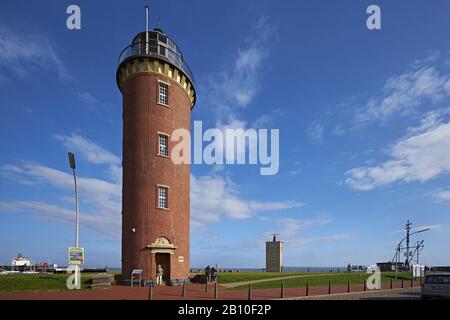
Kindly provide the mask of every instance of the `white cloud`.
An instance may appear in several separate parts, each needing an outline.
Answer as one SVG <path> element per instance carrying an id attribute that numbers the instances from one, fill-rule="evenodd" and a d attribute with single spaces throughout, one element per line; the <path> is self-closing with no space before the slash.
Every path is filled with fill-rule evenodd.
<path id="1" fill-rule="evenodd" d="M 218 222 L 225 218 L 238 219 L 245 219 L 250 218 L 259 212 L 273 210 L 284 210 L 301 206 L 301 204 L 293 201 L 269 202 L 260 202 L 247 200 L 239 196 L 239 191 L 232 181 L 219 177 L 207 176 L 197 177 L 191 174 L 191 216 L 194 225 L 198 227 L 211 222 Z"/>
<path id="2" fill-rule="evenodd" d="M 306 245 L 324 242 L 332 242 L 347 239 L 351 236 L 349 233 L 316 236 L 312 237 L 308 237 L 304 235 L 307 230 L 313 228 L 316 232 L 319 227 L 332 223 L 332 221 L 328 216 L 319 215 L 312 218 L 305 218 L 281 217 L 277 218 L 263 217 L 263 221 L 264 221 L 273 225 L 279 225 L 278 229 L 273 229 L 263 234 L 258 242 L 261 247 L 265 244 L 263 239 L 267 239 L 271 234 L 278 233 L 280 234 L 279 239 L 282 239 L 290 248 L 302 245 Z"/>
<path id="3" fill-rule="evenodd" d="M 294 176 L 296 175 L 300 175 L 303 171 L 303 170 L 299 168 L 300 169 L 294 169 L 290 171 L 289 170 L 289 174 Z"/>
<path id="4" fill-rule="evenodd" d="M 220 221 L 224 219 L 245 219 L 253 217 L 256 213 L 264 211 L 284 210 L 301 206 L 301 204 L 293 201 L 267 202 L 250 201 L 238 196 L 238 191 L 236 187 L 231 181 L 227 181 L 220 177 L 212 177 L 208 176 L 198 177 L 191 175 L 191 210 L 192 226 L 194 231 L 203 230 L 206 224 Z M 87 209 L 82 212 L 86 223 L 90 223 L 89 227 L 103 231 L 107 231 L 116 236 L 120 235 L 121 209 L 121 184 L 112 183 L 99 179 L 80 177 L 78 179 L 80 201 L 84 202 Z M 16 181 L 30 185 L 49 185 L 55 188 L 72 192 L 73 186 L 73 179 L 72 175 L 55 169 L 40 165 L 27 163 L 19 167 L 7 165 L 2 167 L 2 174 L 7 173 L 10 178 L 14 175 Z M 19 211 L 27 211 L 41 218 L 51 219 L 55 217 L 56 221 L 72 222 L 73 211 L 63 206 L 31 201 L 18 201 L 14 202 L 0 202 L 0 211 L 6 212 Z M 67 199 L 63 199 L 63 203 L 67 206 Z"/>
<path id="5" fill-rule="evenodd" d="M 334 242 L 351 238 L 351 233 L 343 233 L 327 235 L 313 236 L 305 236 L 308 229 L 312 229 L 316 232 L 323 226 L 331 223 L 333 221 L 329 217 L 322 215 L 318 215 L 318 216 L 310 218 L 279 217 L 275 218 L 264 216 L 260 220 L 272 225 L 278 225 L 279 227 L 266 232 L 259 237 L 258 240 L 252 240 L 251 242 L 254 246 L 256 245 L 262 247 L 264 246 L 265 239 L 269 238 L 273 234 L 279 234 L 278 239 L 280 239 L 290 248 L 309 245 L 317 243 L 321 243 Z"/>
<path id="6" fill-rule="evenodd" d="M 425 182 L 440 175 L 450 172 L 450 122 L 443 122 L 442 119 L 433 118 L 436 112 L 425 115 L 424 119 L 419 127 L 409 129 L 410 134 L 396 142 L 388 151 L 389 159 L 376 166 L 367 166 L 354 168 L 346 172 L 347 177 L 345 183 L 353 188 L 361 190 L 370 190 L 376 187 L 396 182 L 410 182 L 414 181 Z"/>
<path id="7" fill-rule="evenodd" d="M 62 143 L 69 150 L 67 151 L 72 151 L 81 156 L 91 163 L 96 164 L 104 164 L 109 165 L 108 170 L 111 178 L 119 183 L 119 185 L 122 180 L 122 171 L 121 162 L 120 158 L 97 144 L 93 142 L 88 139 L 76 134 L 70 135 L 54 135 L 54 138 Z"/>
<path id="8" fill-rule="evenodd" d="M 424 105 L 424 103 L 435 103 L 450 95 L 450 74 L 439 72 L 435 66 L 424 66 L 417 70 L 415 69 L 411 70 L 399 75 L 395 75 L 389 78 L 385 83 L 381 97 L 374 97 L 368 100 L 365 106 L 358 111 L 356 118 L 359 121 L 380 120 L 385 121 L 390 119 L 395 115 L 404 115 L 413 114 L 417 107 Z"/>
<path id="9" fill-rule="evenodd" d="M 73 134 L 69 136 L 63 135 L 57 135 L 53 137 L 70 150 L 75 152 L 87 161 L 96 165 L 108 165 L 106 171 L 112 182 L 100 179 L 80 176 L 77 177 L 80 201 L 81 222 L 90 228 L 104 233 L 117 239 L 120 235 L 121 218 L 122 174 L 120 158 L 93 142 L 79 135 Z M 19 165 L 6 164 L 1 167 L 0 174 L 5 177 L 27 186 L 50 186 L 55 189 L 65 191 L 71 196 L 73 195 L 73 178 L 72 174 L 32 162 L 24 162 Z M 68 204 L 67 195 L 60 198 L 61 204 L 47 203 L 32 201 L 1 202 L 3 212 L 9 211 L 28 212 L 39 218 L 61 222 L 72 222 L 73 210 L 67 209 Z"/>
<path id="10" fill-rule="evenodd" d="M 261 128 L 270 124 L 275 117 L 283 114 L 277 109 L 273 110 L 270 114 L 263 114 L 253 121 L 244 121 L 239 114 L 239 110 L 247 107 L 252 103 L 260 88 L 261 81 L 262 67 L 270 52 L 270 41 L 276 36 L 276 28 L 270 23 L 266 17 L 261 17 L 253 26 L 248 36 L 237 47 L 234 59 L 219 71 L 209 74 L 200 85 L 205 100 L 204 104 L 213 108 L 216 128 L 220 129 L 225 137 L 225 129 L 241 129 L 245 131 L 250 127 L 255 128 Z M 224 143 L 218 142 L 217 149 L 222 149 L 225 156 L 226 154 L 225 150 L 234 148 L 234 141 L 227 141 Z M 248 148 L 247 146 L 242 146 L 236 151 L 237 156 L 244 155 Z"/>
<path id="11" fill-rule="evenodd" d="M 301 246 L 307 245 L 315 243 L 327 243 L 334 242 L 348 239 L 352 236 L 348 233 L 343 233 L 341 234 L 336 234 L 323 236 L 313 237 L 298 238 L 285 241 L 290 247 Z"/>
<path id="12" fill-rule="evenodd" d="M 54 138 L 62 143 L 66 147 L 78 152 L 87 160 L 92 163 L 97 164 L 120 164 L 120 158 L 105 149 L 97 144 L 81 136 L 76 134 L 70 135 L 54 135 Z"/>
<path id="13" fill-rule="evenodd" d="M 432 229 L 429 231 L 440 230 L 447 228 L 447 226 L 442 224 L 433 224 L 431 225 L 423 225 L 411 228 L 411 232 L 415 232 L 421 230 L 428 229 Z M 405 233 L 405 230 L 401 229 L 403 230 L 397 230 L 389 233 L 394 234 Z"/>
<path id="14" fill-rule="evenodd" d="M 312 141 L 316 143 L 320 143 L 323 141 L 324 137 L 324 126 L 320 121 L 316 120 L 317 121 L 313 121 L 309 127 L 308 125 L 307 132 L 307 133 L 309 137 Z"/>
<path id="15" fill-rule="evenodd" d="M 36 217 L 37 219 L 46 221 L 50 223 L 68 223 L 73 224 L 75 219 L 75 210 L 66 208 L 66 207 L 35 201 L 14 201 L 10 202 L 0 202 L 0 212 L 7 213 L 12 213 L 16 212 L 29 213 Z M 109 236 L 113 239 L 118 239 L 120 236 L 120 227 L 121 221 L 116 218 L 118 217 L 111 217 L 96 213 L 84 211 L 80 213 L 80 224 L 87 227 L 92 230 L 99 231 Z"/>
<path id="16" fill-rule="evenodd" d="M 308 137 L 314 142 L 322 142 L 326 135 L 342 136 L 343 134 L 364 129 L 370 124 L 383 125 L 394 119 L 408 119 L 418 117 L 421 112 L 433 110 L 440 104 L 450 99 L 450 68 L 445 62 L 445 58 L 438 52 L 431 51 L 424 59 L 414 61 L 404 72 L 392 75 L 387 79 L 381 89 L 371 94 L 358 94 L 348 97 L 341 103 L 334 105 L 311 122 L 307 130 Z"/>
<path id="17" fill-rule="evenodd" d="M 91 93 L 87 92 L 81 92 L 78 94 L 78 98 L 84 103 L 91 106 L 97 104 L 98 101 Z"/>
<path id="18" fill-rule="evenodd" d="M 450 189 L 446 189 L 448 190 L 441 190 L 437 191 L 432 195 L 435 200 L 438 201 L 450 201 Z"/>
<path id="19" fill-rule="evenodd" d="M 417 127 L 411 127 L 406 130 L 408 130 L 408 134 L 411 135 L 419 133 L 426 132 L 427 130 L 435 128 L 442 123 L 445 117 L 450 114 L 450 108 L 443 108 L 435 110 L 426 113 L 422 119 L 421 118 L 420 125 Z"/>
<path id="20" fill-rule="evenodd" d="M 319 216 L 314 218 L 310 219 L 286 218 L 286 217 L 278 219 L 276 220 L 284 226 L 282 228 L 279 234 L 283 237 L 290 237 L 295 235 L 301 229 L 315 227 L 327 224 L 331 222 L 331 219 L 323 216 Z"/>
<path id="21" fill-rule="evenodd" d="M 91 228 L 117 238 L 120 234 L 122 185 L 121 184 L 122 170 L 117 164 L 121 162 L 119 158 L 99 145 L 79 135 L 74 134 L 69 136 L 59 135 L 54 137 L 65 146 L 75 149 L 84 159 L 96 165 L 108 165 L 107 172 L 111 178 L 112 182 L 96 178 L 78 176 L 78 182 L 82 216 L 82 222 Z M 284 210 L 301 206 L 301 204 L 293 201 L 263 202 L 247 200 L 240 196 L 238 188 L 230 179 L 209 176 L 197 177 L 191 174 L 191 207 L 192 227 L 194 231 L 204 230 L 207 223 L 216 222 L 226 219 L 247 219 L 262 211 Z M 64 222 L 71 222 L 73 210 L 67 208 L 73 192 L 73 176 L 69 173 L 36 163 L 24 162 L 18 165 L 4 164 L 0 169 L 2 176 L 27 186 L 50 186 L 58 190 L 66 191 L 67 195 L 57 197 L 61 204 L 27 201 L 0 202 L 0 212 L 27 212 L 39 218 Z"/>
<path id="22" fill-rule="evenodd" d="M 52 70 L 57 72 L 59 78 L 67 80 L 72 79 L 64 64 L 54 48 L 48 40 L 44 36 L 27 31 L 20 34 L 15 33 L 4 26 L 0 24 L 0 66 L 11 71 L 20 77 L 25 77 L 35 70 Z"/>
<path id="23" fill-rule="evenodd" d="M 257 136 L 251 136 L 251 135 L 247 138 L 248 142 L 243 145 L 236 143 L 235 139 L 226 139 L 226 133 L 227 129 L 239 130 L 243 130 L 244 134 L 248 129 L 247 122 L 234 118 L 230 118 L 228 123 L 223 123 L 219 120 L 216 126 L 221 131 L 224 138 L 223 141 L 219 140 L 217 142 L 217 149 L 222 149 L 225 157 L 225 161 L 227 164 L 229 160 L 231 163 L 233 159 L 237 159 L 241 156 L 245 156 L 248 149 L 248 146 L 253 145 L 253 146 L 257 145 Z M 235 150 L 235 155 L 228 156 L 227 150 Z"/>
<path id="24" fill-rule="evenodd" d="M 99 231 L 108 233 L 109 236 L 116 237 L 120 236 L 121 212 L 121 185 L 94 178 L 78 177 L 77 181 L 79 186 L 80 208 L 80 220 L 92 229 Z M 1 167 L 1 173 L 26 185 L 48 185 L 56 189 L 73 193 L 73 176 L 68 173 L 34 163 L 25 163 L 19 167 L 7 165 Z M 73 210 L 67 209 L 67 201 L 62 199 L 63 205 L 54 204 L 32 201 L 24 201 L 0 202 L 0 211 L 5 212 L 28 212 L 40 218 L 61 222 L 72 222 L 73 216 Z"/>
<path id="25" fill-rule="evenodd" d="M 275 119 L 280 117 L 284 115 L 286 113 L 280 109 L 275 109 L 268 114 L 262 114 L 255 120 L 251 123 L 251 127 L 256 129 L 261 128 L 269 128 L 269 126 L 271 126 Z"/>
<path id="26" fill-rule="evenodd" d="M 270 24 L 266 17 L 261 17 L 254 26 L 252 31 L 245 41 L 244 44 L 237 48 L 235 59 L 229 66 L 218 72 L 209 75 L 203 85 L 207 104 L 213 106 L 217 112 L 218 122 L 225 123 L 230 122 L 234 119 L 238 119 L 237 113 L 237 109 L 247 107 L 253 100 L 260 87 L 260 82 L 261 68 L 269 52 L 269 42 L 273 37 L 276 31 L 274 26 Z"/>

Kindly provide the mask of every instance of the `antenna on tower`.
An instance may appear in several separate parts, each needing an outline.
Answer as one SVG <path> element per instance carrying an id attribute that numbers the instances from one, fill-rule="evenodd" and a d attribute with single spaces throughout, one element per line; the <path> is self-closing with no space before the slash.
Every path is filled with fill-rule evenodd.
<path id="1" fill-rule="evenodd" d="M 412 224 L 408 219 L 406 226 L 405 224 L 405 226 L 406 234 L 407 232 L 406 239 L 406 251 L 405 256 L 406 254 L 406 260 L 405 262 L 407 267 L 409 268 L 410 262 L 410 232 Z"/>
<path id="2" fill-rule="evenodd" d="M 280 235 L 280 233 L 271 233 L 270 235 L 274 236 L 273 237 L 273 242 L 277 241 L 276 238 L 277 235 Z"/>
<path id="3" fill-rule="evenodd" d="M 391 261 L 395 261 L 395 278 L 397 278 L 398 271 L 399 267 L 398 266 L 401 252 L 403 252 L 406 257 L 405 262 L 402 268 L 409 270 L 411 261 L 413 261 L 414 256 L 417 255 L 416 261 L 419 262 L 419 253 L 423 248 L 423 240 L 417 243 L 416 247 L 410 247 L 410 237 L 413 235 L 431 230 L 431 228 L 426 228 L 417 230 L 418 228 L 412 229 L 412 223 L 408 220 L 405 226 L 406 236 L 398 243 L 396 248 L 394 257 Z M 406 240 L 406 247 L 401 244 Z M 416 249 L 412 252 L 411 249 Z"/>
<path id="4" fill-rule="evenodd" d="M 146 54 L 148 54 L 149 44 L 149 6 L 146 5 L 145 7 L 146 19 L 146 26 L 145 30 L 146 34 Z"/>

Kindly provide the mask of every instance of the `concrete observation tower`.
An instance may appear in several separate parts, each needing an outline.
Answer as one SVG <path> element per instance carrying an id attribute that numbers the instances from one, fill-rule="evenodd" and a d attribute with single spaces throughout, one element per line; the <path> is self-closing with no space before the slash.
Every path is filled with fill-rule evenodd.
<path id="1" fill-rule="evenodd" d="M 176 284 L 188 278 L 190 258 L 190 166 L 186 164 L 176 165 L 171 161 L 171 149 L 175 142 L 171 142 L 170 136 L 173 131 L 180 128 L 190 130 L 190 115 L 196 100 L 193 75 L 185 61 L 180 49 L 159 27 L 148 31 L 148 21 L 146 30 L 137 34 L 130 45 L 124 49 L 120 55 L 117 70 L 117 84 L 123 96 L 123 189 L 122 212 L 122 277 L 125 281 L 130 279 L 133 269 L 143 269 L 142 278 L 155 281 L 157 265 L 161 265 L 164 271 L 163 279 L 170 284 Z"/>
<path id="2" fill-rule="evenodd" d="M 280 234 L 273 234 L 272 233 L 273 237 L 272 241 L 266 241 L 266 272 L 282 272 L 283 268 L 283 254 L 284 246 L 282 241 L 277 240 L 276 236 Z"/>

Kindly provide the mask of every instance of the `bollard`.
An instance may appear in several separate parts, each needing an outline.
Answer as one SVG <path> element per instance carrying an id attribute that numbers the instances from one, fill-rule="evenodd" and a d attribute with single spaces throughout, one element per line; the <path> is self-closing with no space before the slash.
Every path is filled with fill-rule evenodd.
<path id="1" fill-rule="evenodd" d="M 366 291 L 367 291 L 367 281 L 368 280 L 364 281 L 363 286 L 363 290 Z"/>
<path id="2" fill-rule="evenodd" d="M 347 287 L 347 292 L 350 293 L 350 280 L 348 280 Z"/>
<path id="3" fill-rule="evenodd" d="M 284 298 L 284 282 L 282 282 L 281 285 L 281 291 L 280 298 Z"/>
<path id="4" fill-rule="evenodd" d="M 182 292 L 182 296 L 185 297 L 186 295 L 186 281 L 183 282 Z"/>
<path id="5" fill-rule="evenodd" d="M 391 279 L 390 282 L 390 289 L 393 289 L 393 279 Z"/>
<path id="6" fill-rule="evenodd" d="M 309 283 L 307 280 L 306 287 L 306 291 L 305 296 L 309 296 Z"/>
<path id="7" fill-rule="evenodd" d="M 404 288 L 404 281 L 402 278 L 401 283 L 401 288 Z"/>
<path id="8" fill-rule="evenodd" d="M 214 299 L 217 299 L 218 297 L 218 292 L 217 281 L 215 281 L 214 288 Z"/>
<path id="9" fill-rule="evenodd" d="M 328 286 L 328 294 L 331 294 L 331 281 L 329 281 Z"/>
<path id="10" fill-rule="evenodd" d="M 208 279 L 206 279 L 205 286 L 205 292 L 208 292 Z"/>
<path id="11" fill-rule="evenodd" d="M 248 300 L 252 300 L 252 297 L 251 286 L 249 283 L 248 288 Z"/>
<path id="12" fill-rule="evenodd" d="M 413 287 L 414 286 L 412 277 L 410 283 L 411 284 L 410 287 Z"/>
<path id="13" fill-rule="evenodd" d="M 153 285 L 151 282 L 149 289 L 148 300 L 153 300 Z"/>

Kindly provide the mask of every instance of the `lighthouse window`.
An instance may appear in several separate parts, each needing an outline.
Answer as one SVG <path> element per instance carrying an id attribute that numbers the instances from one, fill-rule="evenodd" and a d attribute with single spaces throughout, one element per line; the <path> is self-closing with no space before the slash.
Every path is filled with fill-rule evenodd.
<path id="1" fill-rule="evenodd" d="M 167 209 L 168 207 L 168 188 L 159 186 L 158 189 L 158 208 L 162 208 Z"/>
<path id="2" fill-rule="evenodd" d="M 159 46 L 159 52 L 160 50 L 159 54 L 165 56 L 166 56 L 166 48 L 162 46 Z"/>
<path id="3" fill-rule="evenodd" d="M 168 85 L 163 83 L 159 83 L 159 103 L 166 105 L 168 105 Z"/>
<path id="4" fill-rule="evenodd" d="M 167 44 L 167 37 L 163 36 L 164 35 L 159 34 L 159 38 L 158 36 L 160 42 L 166 44 Z"/>
<path id="5" fill-rule="evenodd" d="M 168 136 L 163 134 L 159 134 L 159 155 L 166 156 L 167 158 L 168 154 Z"/>

